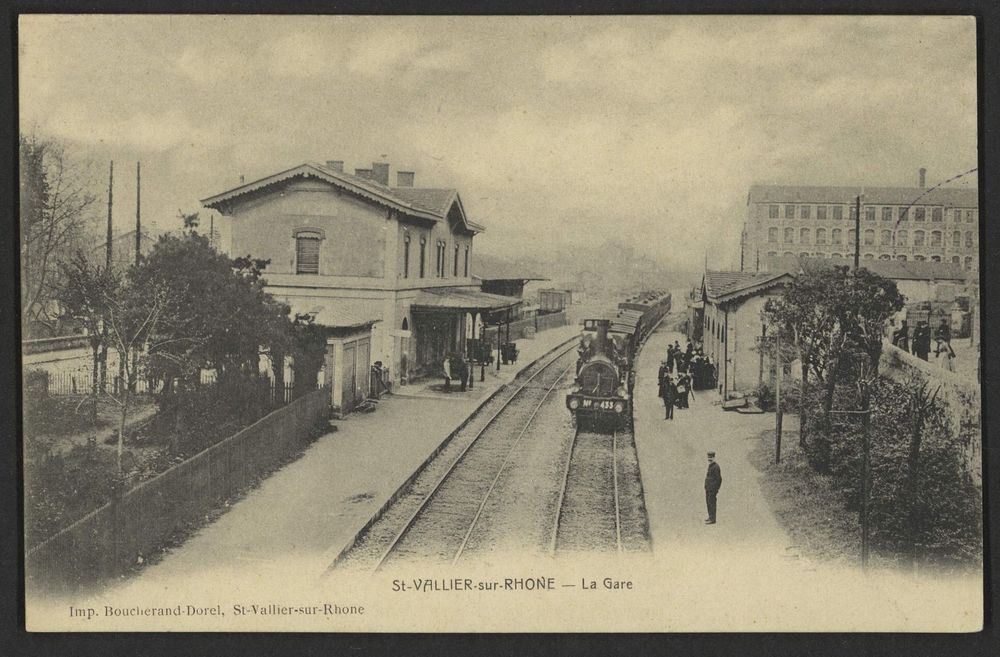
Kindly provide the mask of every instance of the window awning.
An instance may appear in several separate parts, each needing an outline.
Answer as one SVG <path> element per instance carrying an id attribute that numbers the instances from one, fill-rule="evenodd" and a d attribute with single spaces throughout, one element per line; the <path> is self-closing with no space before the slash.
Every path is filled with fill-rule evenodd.
<path id="1" fill-rule="evenodd" d="M 475 311 L 492 311 L 510 308 L 522 303 L 521 299 L 482 292 L 482 290 L 452 288 L 422 289 L 411 305 L 411 309 L 415 311 L 446 311 L 450 310 L 470 312 Z"/>

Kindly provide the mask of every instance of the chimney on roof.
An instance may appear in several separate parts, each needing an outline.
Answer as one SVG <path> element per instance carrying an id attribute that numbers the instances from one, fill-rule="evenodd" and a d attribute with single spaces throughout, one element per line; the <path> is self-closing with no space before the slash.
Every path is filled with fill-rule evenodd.
<path id="1" fill-rule="evenodd" d="M 331 169 L 338 172 L 343 173 L 344 167 L 344 162 L 341 160 L 327 160 L 326 163 L 327 168 Z"/>
<path id="2" fill-rule="evenodd" d="M 355 176 L 361 178 L 367 179 L 371 179 L 373 173 L 372 169 L 356 168 L 355 171 Z"/>
<path id="3" fill-rule="evenodd" d="M 926 185 L 926 172 L 927 172 L 926 168 L 921 167 L 919 170 L 919 188 L 923 189 Z"/>
<path id="4" fill-rule="evenodd" d="M 389 163 L 383 162 L 373 162 L 372 167 L 372 179 L 381 184 L 387 186 L 389 185 Z"/>
<path id="5" fill-rule="evenodd" d="M 415 172 L 411 171 L 397 171 L 397 187 L 413 187 L 414 185 Z"/>

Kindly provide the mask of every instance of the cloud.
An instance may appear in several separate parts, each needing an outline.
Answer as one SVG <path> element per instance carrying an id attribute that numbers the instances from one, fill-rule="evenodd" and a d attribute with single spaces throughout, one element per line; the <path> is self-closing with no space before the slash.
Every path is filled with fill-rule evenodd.
<path id="1" fill-rule="evenodd" d="M 234 75 L 247 61 L 246 55 L 224 45 L 190 44 L 184 48 L 174 65 L 174 70 L 181 75 L 190 79 L 200 85 L 207 85 Z"/>
<path id="2" fill-rule="evenodd" d="M 161 152 L 183 143 L 198 143 L 203 145 L 216 143 L 217 139 L 211 131 L 192 125 L 187 115 L 178 108 L 155 114 L 140 112 L 122 117 L 108 113 L 107 109 L 101 110 L 73 103 L 62 106 L 43 123 L 46 131 L 58 137 L 81 143 L 94 145 L 99 144 L 120 148 L 140 149 Z"/>
<path id="3" fill-rule="evenodd" d="M 319 34 L 303 31 L 296 31 L 284 35 L 267 45 L 261 54 L 264 66 L 274 75 L 301 78 L 317 76 L 327 76 L 335 72 L 342 64 L 342 45 L 332 40 L 324 40 Z"/>

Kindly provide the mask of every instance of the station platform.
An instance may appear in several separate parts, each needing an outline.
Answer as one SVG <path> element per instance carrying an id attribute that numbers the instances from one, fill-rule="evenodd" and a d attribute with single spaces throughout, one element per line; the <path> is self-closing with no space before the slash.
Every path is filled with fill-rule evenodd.
<path id="1" fill-rule="evenodd" d="M 354 413 L 336 422 L 337 429 L 322 436 L 298 459 L 274 473 L 213 521 L 134 576 L 114 584 L 110 592 L 123 599 L 189 600 L 203 594 L 207 577 L 220 596 L 236 595 L 241 591 L 262 591 L 315 586 L 332 561 L 427 456 L 492 394 L 538 357 L 573 338 L 580 331 L 576 325 L 540 332 L 533 340 L 519 340 L 520 355 L 517 364 L 487 374 L 486 381 L 466 393 L 441 393 L 429 387 L 413 386 L 413 393 L 384 396 L 373 413 Z"/>

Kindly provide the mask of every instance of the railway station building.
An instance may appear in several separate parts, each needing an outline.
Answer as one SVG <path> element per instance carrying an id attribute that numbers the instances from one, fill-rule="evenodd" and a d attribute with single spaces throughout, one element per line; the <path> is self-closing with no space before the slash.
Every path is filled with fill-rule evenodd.
<path id="1" fill-rule="evenodd" d="M 340 160 L 323 163 L 308 162 L 203 199 L 202 204 L 228 218 L 228 252 L 271 260 L 265 272 L 267 292 L 291 306 L 293 313 L 313 313 L 316 323 L 328 329 L 328 345 L 324 377 L 330 386 L 334 411 L 346 412 L 369 395 L 371 365 L 379 363 L 382 380 L 398 386 L 423 376 L 437 376 L 448 353 L 465 354 L 467 338 L 476 338 L 490 320 L 500 324 L 520 300 L 485 292 L 474 282 L 474 239 L 484 228 L 467 217 L 457 189 L 415 187 L 413 171 L 397 171 L 395 185 L 389 185 L 390 164 L 378 161 L 349 175 Z"/>
<path id="2" fill-rule="evenodd" d="M 862 261 L 936 262 L 949 264 L 976 275 L 979 264 L 979 221 L 978 192 L 976 188 L 954 187 L 926 188 L 925 169 L 920 169 L 918 187 L 862 187 L 755 185 L 750 187 L 747 198 L 747 212 L 741 239 L 741 271 L 758 271 L 766 259 L 781 256 L 809 256 L 825 258 L 853 258 L 855 243 L 855 221 L 857 198 L 861 196 L 860 231 L 860 257 Z"/>
<path id="3" fill-rule="evenodd" d="M 701 290 L 702 312 L 702 342 L 704 351 L 718 367 L 718 391 L 723 400 L 754 390 L 762 381 L 770 380 L 774 365 L 758 348 L 759 338 L 765 333 L 761 312 L 768 298 L 780 295 L 783 286 L 794 279 L 789 272 L 751 272 L 705 271 Z"/>

